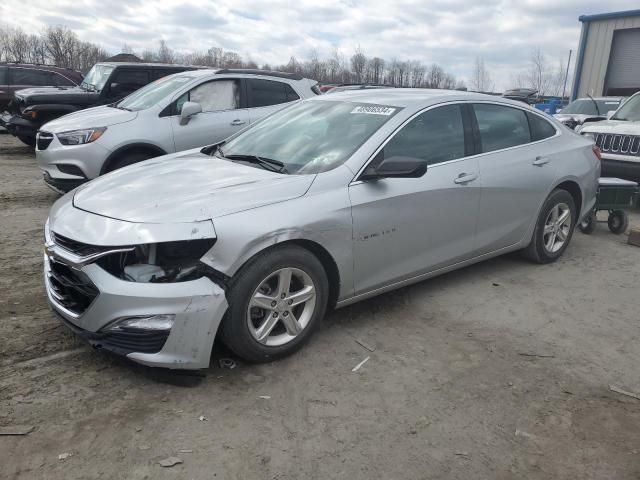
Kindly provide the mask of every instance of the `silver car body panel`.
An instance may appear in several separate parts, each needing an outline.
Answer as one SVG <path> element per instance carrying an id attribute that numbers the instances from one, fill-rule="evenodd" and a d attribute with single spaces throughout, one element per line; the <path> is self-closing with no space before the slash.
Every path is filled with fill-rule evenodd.
<path id="1" fill-rule="evenodd" d="M 579 187 L 582 199 L 580 218 L 589 213 L 594 205 L 600 166 L 592 151 L 592 143 L 551 118 L 517 102 L 470 93 L 392 89 L 348 92 L 308 100 L 367 102 L 403 108 L 367 140 L 342 166 L 314 175 L 284 175 L 206 156 L 197 150 L 166 156 L 101 177 L 56 202 L 50 216 L 50 230 L 88 244 L 112 246 L 200 238 L 216 238 L 215 244 L 200 260 L 227 277 L 234 277 L 248 260 L 271 246 L 292 241 L 327 253 L 339 275 L 337 306 L 341 306 L 469 264 L 524 247 L 530 242 L 539 211 L 550 192 L 563 182 L 570 181 Z M 540 115 L 556 127 L 556 135 L 538 142 L 431 165 L 422 178 L 388 178 L 370 182 L 359 181 L 358 175 L 379 150 L 408 120 L 424 110 L 451 103 L 484 102 L 507 105 Z M 87 265 L 81 268 L 110 292 L 118 292 L 122 282 L 135 290 L 136 308 L 152 307 L 157 313 L 156 300 L 164 295 L 176 301 L 160 302 L 161 306 L 180 305 L 172 311 L 185 311 L 183 284 L 137 284 L 103 276 L 97 265 Z M 208 312 L 205 330 L 216 329 L 226 307 L 225 300 L 211 280 L 199 279 L 198 305 Z M 201 359 L 172 364 L 170 356 L 156 363 L 156 358 L 146 358 L 143 363 L 188 368 L 206 363 Z M 105 303 L 100 318 L 91 313 L 89 327 L 98 328 L 114 318 Z M 467 183 L 454 182 L 462 172 L 475 178 Z M 183 324 L 186 330 L 192 317 L 191 306 Z M 109 299 L 116 309 L 116 293 Z"/>

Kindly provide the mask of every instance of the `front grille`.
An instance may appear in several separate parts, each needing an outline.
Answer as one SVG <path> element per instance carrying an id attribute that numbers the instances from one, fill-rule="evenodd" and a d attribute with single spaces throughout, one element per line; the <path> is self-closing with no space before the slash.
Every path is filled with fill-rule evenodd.
<path id="1" fill-rule="evenodd" d="M 107 349 L 120 349 L 128 352 L 155 353 L 159 352 L 163 347 L 169 335 L 169 331 L 146 331 L 130 329 L 122 329 L 121 331 L 105 333 L 97 342 Z"/>
<path id="2" fill-rule="evenodd" d="M 60 305 L 75 315 L 81 315 L 89 306 L 98 295 L 99 291 L 85 275 L 65 265 L 54 260 L 50 260 L 47 275 L 47 282 L 50 294 L 54 298 L 56 303 Z"/>
<path id="3" fill-rule="evenodd" d="M 39 132 L 37 138 L 37 146 L 38 150 L 46 150 L 53 140 L 53 134 L 46 132 Z"/>
<path id="4" fill-rule="evenodd" d="M 603 153 L 611 153 L 621 155 L 638 156 L 640 153 L 640 136 L 603 133 L 597 133 L 595 139 L 595 143 Z"/>
<path id="5" fill-rule="evenodd" d="M 52 232 L 52 239 L 54 243 L 65 250 L 81 257 L 89 256 L 121 248 L 128 248 L 130 247 L 108 246 L 95 246 L 97 245 L 86 244 Z"/>

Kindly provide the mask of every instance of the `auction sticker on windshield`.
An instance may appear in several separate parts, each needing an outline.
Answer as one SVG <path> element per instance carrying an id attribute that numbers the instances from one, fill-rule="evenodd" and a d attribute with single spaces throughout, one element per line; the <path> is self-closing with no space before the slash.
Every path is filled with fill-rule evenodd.
<path id="1" fill-rule="evenodd" d="M 358 106 L 354 108 L 351 112 L 351 114 L 368 114 L 390 116 L 395 112 L 396 108 L 381 106 L 370 105 L 368 106 Z"/>

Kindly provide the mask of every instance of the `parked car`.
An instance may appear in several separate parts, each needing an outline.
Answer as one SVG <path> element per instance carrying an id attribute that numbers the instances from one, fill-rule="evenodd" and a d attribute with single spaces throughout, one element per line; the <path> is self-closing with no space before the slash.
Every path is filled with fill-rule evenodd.
<path id="1" fill-rule="evenodd" d="M 52 87 L 62 89 L 79 85 L 82 81 L 82 75 L 78 72 L 71 69 L 57 67 L 49 65 L 21 63 L 8 63 L 4 62 L 0 64 L 0 113 L 6 110 L 16 91 L 22 89 L 30 87 Z M 19 136 L 20 140 L 32 146 L 35 142 L 35 138 L 31 137 Z"/>
<path id="2" fill-rule="evenodd" d="M 618 97 L 588 97 L 574 100 L 565 107 L 558 111 L 553 116 L 564 124 L 573 129 L 587 122 L 595 122 L 605 120 L 608 114 L 613 113 L 620 105 L 622 98 Z"/>
<path id="3" fill-rule="evenodd" d="M 538 102 L 539 99 L 537 90 L 528 88 L 517 88 L 513 89 L 507 90 L 503 93 L 503 97 L 509 99 L 532 105 Z"/>
<path id="4" fill-rule="evenodd" d="M 9 104 L 8 109 L 0 117 L 0 125 L 26 143 L 33 145 L 38 130 L 43 124 L 69 113 L 95 106 L 111 104 L 125 97 L 141 87 L 166 75 L 187 70 L 192 70 L 196 67 L 147 63 L 134 63 L 102 62 L 94 65 L 84 78 L 79 86 L 26 88 L 15 92 L 13 101 Z"/>
<path id="5" fill-rule="evenodd" d="M 119 102 L 71 114 L 44 125 L 38 135 L 36 155 L 46 183 L 57 191 L 64 192 L 100 175 L 143 160 L 220 141 L 289 103 L 316 95 L 314 88 L 316 82 L 294 74 L 254 70 L 233 69 L 215 70 L 208 69 L 181 73 L 166 77 L 143 88 Z"/>
<path id="6" fill-rule="evenodd" d="M 392 89 L 354 91 L 318 96 L 282 110 L 220 144 L 161 157 L 105 175 L 64 196 L 52 207 L 45 229 L 45 280 L 49 303 L 65 325 L 92 344 L 146 365 L 182 369 L 207 368 L 216 334 L 239 356 L 251 362 L 271 361 L 294 352 L 307 341 L 329 307 L 339 307 L 510 251 L 521 250 L 536 263 L 556 261 L 568 247 L 576 224 L 594 208 L 600 165 L 594 144 L 545 115 L 516 102 L 480 94 L 435 90 Z"/>
<path id="7" fill-rule="evenodd" d="M 636 93 L 622 104 L 616 112 L 612 114 L 609 120 L 605 120 L 595 123 L 586 123 L 578 129 L 580 133 L 592 139 L 602 152 L 602 172 L 604 177 L 615 177 L 640 182 L 640 93 Z"/>

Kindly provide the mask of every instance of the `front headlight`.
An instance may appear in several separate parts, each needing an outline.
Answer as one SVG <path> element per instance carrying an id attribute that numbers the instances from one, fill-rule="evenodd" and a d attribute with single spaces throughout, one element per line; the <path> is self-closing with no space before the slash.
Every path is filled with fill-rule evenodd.
<path id="1" fill-rule="evenodd" d="M 101 128 L 96 128 L 77 130 L 59 133 L 57 136 L 61 144 L 66 145 L 79 145 L 93 142 L 102 136 L 106 129 L 106 127 L 99 127 Z"/>
<path id="2" fill-rule="evenodd" d="M 597 134 L 593 132 L 585 132 L 580 134 L 583 135 L 581 136 L 587 137 L 595 141 L 596 137 Z"/>

